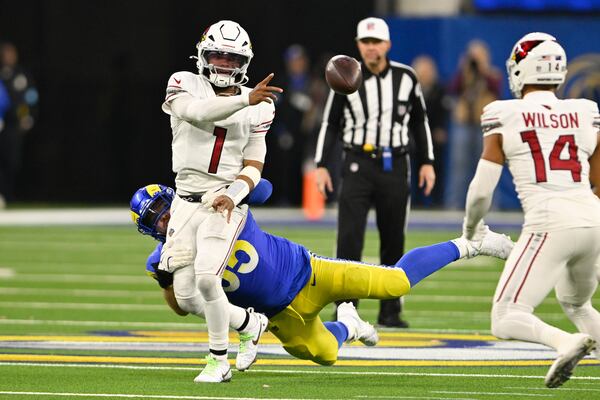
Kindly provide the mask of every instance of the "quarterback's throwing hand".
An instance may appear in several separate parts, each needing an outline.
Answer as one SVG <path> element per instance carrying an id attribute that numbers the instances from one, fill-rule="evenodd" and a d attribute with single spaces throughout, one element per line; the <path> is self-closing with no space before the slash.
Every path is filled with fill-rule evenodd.
<path id="1" fill-rule="evenodd" d="M 194 261 L 193 253 L 191 249 L 176 241 L 174 242 L 167 242 L 163 247 L 161 253 L 160 262 L 158 266 L 158 269 L 171 273 L 182 267 L 192 265 Z"/>
<path id="2" fill-rule="evenodd" d="M 253 90 L 249 94 L 249 104 L 254 105 L 258 104 L 264 101 L 270 103 L 276 100 L 276 95 L 272 92 L 283 93 L 283 89 L 275 86 L 268 86 L 268 84 L 274 76 L 274 73 L 270 73 L 264 80 L 257 84 Z"/>

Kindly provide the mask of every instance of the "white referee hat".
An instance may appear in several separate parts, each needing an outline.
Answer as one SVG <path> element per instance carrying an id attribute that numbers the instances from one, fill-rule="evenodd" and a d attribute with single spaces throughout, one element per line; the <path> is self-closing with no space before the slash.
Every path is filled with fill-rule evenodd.
<path id="1" fill-rule="evenodd" d="M 373 38 L 381 40 L 389 41 L 390 39 L 389 29 L 387 23 L 383 19 L 371 17 L 362 20 L 358 23 L 356 40 L 360 40 L 366 38 Z"/>

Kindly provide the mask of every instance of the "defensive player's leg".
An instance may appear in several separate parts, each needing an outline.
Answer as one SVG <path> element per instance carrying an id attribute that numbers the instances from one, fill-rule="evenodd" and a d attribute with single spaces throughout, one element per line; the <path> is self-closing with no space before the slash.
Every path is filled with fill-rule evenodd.
<path id="1" fill-rule="evenodd" d="M 339 347 L 344 340 L 343 324 L 336 324 L 334 329 L 339 339 L 329 330 L 325 326 L 318 315 L 310 319 L 305 319 L 297 312 L 292 307 L 288 307 L 270 319 L 268 330 L 272 333 L 281 341 L 284 348 L 289 354 L 300 359 L 310 360 L 321 365 L 333 365 L 336 361 Z"/>
<path id="2" fill-rule="evenodd" d="M 556 284 L 559 278 L 565 271 L 567 261 L 571 252 L 571 247 L 565 245 L 573 240 L 563 231 L 559 232 L 522 234 L 507 261 L 496 290 L 492 310 L 492 333 L 499 338 L 508 339 L 515 339 L 539 343 L 558 349 L 570 340 L 570 334 L 542 321 L 533 314 L 533 310 L 540 304 Z"/>
<path id="3" fill-rule="evenodd" d="M 598 283 L 596 276 L 596 264 L 600 255 L 600 228 L 584 228 L 575 233 L 578 237 L 573 237 L 572 241 L 579 244 L 580 249 L 579 253 L 573 261 L 568 263 L 566 272 L 559 280 L 556 286 L 556 296 L 566 314 L 580 332 L 589 334 L 600 344 L 600 314 L 591 304 L 590 300 L 596 290 Z"/>
<path id="4" fill-rule="evenodd" d="M 194 267 L 198 288 L 205 301 L 205 312 L 209 338 L 209 350 L 213 357 L 221 364 L 225 365 L 227 358 L 227 350 L 229 341 L 228 334 L 228 329 L 230 321 L 229 303 L 221 284 L 221 278 L 236 239 L 244 226 L 247 210 L 247 205 L 242 208 L 236 207 L 232 213 L 230 222 L 227 222 L 224 216 L 218 213 L 210 213 L 199 226 L 196 236 L 197 252 Z M 201 382 L 212 382 L 221 377 L 211 376 L 211 372 L 205 368 L 194 381 Z"/>

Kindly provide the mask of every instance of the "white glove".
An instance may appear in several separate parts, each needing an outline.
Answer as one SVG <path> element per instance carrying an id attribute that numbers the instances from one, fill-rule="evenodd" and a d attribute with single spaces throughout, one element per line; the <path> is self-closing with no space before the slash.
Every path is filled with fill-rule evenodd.
<path id="1" fill-rule="evenodd" d="M 178 269 L 193 264 L 194 258 L 192 250 L 177 241 L 173 241 L 171 242 L 167 242 L 163 247 L 161 253 L 160 262 L 158 266 L 160 270 L 172 273 Z"/>
<path id="2" fill-rule="evenodd" d="M 217 187 L 219 188 L 214 188 L 208 191 L 202 196 L 201 203 L 202 206 L 207 209 L 211 209 L 215 200 L 218 196 L 223 195 L 226 190 L 226 187 Z"/>

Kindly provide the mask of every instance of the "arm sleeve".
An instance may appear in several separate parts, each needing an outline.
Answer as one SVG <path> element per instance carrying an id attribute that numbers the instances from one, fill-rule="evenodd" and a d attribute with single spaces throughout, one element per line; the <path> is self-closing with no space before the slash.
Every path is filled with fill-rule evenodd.
<path id="1" fill-rule="evenodd" d="M 466 212 L 464 224 L 464 232 L 469 240 L 472 238 L 478 225 L 489 209 L 492 199 L 494 190 L 500 178 L 503 166 L 487 160 L 481 159 L 478 164 L 476 172 L 469 186 L 466 201 Z"/>
<path id="2" fill-rule="evenodd" d="M 192 96 L 190 89 L 194 84 L 187 74 L 177 73 L 171 76 L 167 87 L 165 100 L 162 106 L 162 110 L 168 114 L 189 122 L 213 122 L 222 120 L 227 118 L 236 112 L 249 105 L 249 93 L 243 93 L 237 96 L 202 98 Z"/>
<path id="3" fill-rule="evenodd" d="M 419 166 L 425 164 L 432 164 L 434 159 L 432 138 L 426 111 L 425 103 L 420 84 L 416 81 L 416 77 L 414 77 L 416 83 L 411 96 L 411 110 L 409 126 L 409 130 L 414 138 L 416 147 L 417 163 Z"/>
<path id="4" fill-rule="evenodd" d="M 335 144 L 335 140 L 339 137 L 341 124 L 343 117 L 343 109 L 347 100 L 346 96 L 335 93 L 332 89 L 330 92 L 324 110 L 322 124 L 319 132 L 316 149 L 315 160 L 317 167 L 325 167 L 330 161 L 331 155 Z"/>

